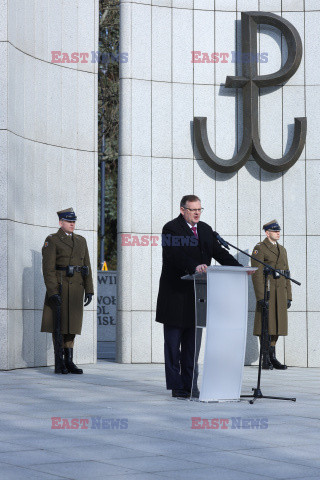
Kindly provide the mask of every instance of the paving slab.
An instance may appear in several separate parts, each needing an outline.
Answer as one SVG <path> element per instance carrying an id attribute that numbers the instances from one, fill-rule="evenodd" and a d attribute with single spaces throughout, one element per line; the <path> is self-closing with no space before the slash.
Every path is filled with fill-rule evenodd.
<path id="1" fill-rule="evenodd" d="M 160 364 L 142 364 L 124 365 L 100 360 L 96 365 L 83 365 L 84 375 L 54 375 L 53 368 L 34 368 L 0 372 L 0 475 L 7 480 L 36 479 L 65 479 L 80 480 L 89 478 L 118 480 L 205 479 L 233 480 L 280 479 L 320 479 L 320 368 L 290 368 L 284 372 L 262 372 L 262 390 L 265 395 L 297 397 L 296 402 L 265 399 L 256 401 L 252 406 L 247 401 L 219 403 L 204 403 L 175 399 L 165 390 L 164 366 Z M 257 367 L 245 367 L 242 394 L 249 394 L 256 383 Z M 194 417 L 206 428 L 195 428 Z"/>

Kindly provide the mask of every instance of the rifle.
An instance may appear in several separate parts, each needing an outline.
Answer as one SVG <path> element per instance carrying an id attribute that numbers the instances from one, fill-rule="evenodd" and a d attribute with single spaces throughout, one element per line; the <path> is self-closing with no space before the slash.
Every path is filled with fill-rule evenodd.
<path id="1" fill-rule="evenodd" d="M 55 304 L 54 309 L 55 313 L 54 332 L 54 343 L 55 365 L 55 373 L 68 373 L 63 371 L 65 368 L 63 356 L 63 342 L 61 330 L 61 305 Z M 58 293 L 61 299 L 62 295 L 62 278 L 58 288 Z"/>
<path id="2" fill-rule="evenodd" d="M 262 310 L 261 329 L 261 344 L 262 358 L 262 362 L 263 366 L 267 366 L 269 362 L 269 358 L 270 338 L 268 325 L 269 321 L 269 308 L 265 305 Z M 267 290 L 265 293 L 265 297 L 268 305 L 270 298 L 270 281 L 268 278 Z"/>

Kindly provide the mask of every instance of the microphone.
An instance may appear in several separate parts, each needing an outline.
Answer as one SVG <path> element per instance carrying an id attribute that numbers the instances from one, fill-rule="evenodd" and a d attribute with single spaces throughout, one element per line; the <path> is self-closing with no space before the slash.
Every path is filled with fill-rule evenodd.
<path id="1" fill-rule="evenodd" d="M 230 250 L 228 243 L 216 232 L 214 230 L 213 233 L 218 242 L 227 249 Z"/>

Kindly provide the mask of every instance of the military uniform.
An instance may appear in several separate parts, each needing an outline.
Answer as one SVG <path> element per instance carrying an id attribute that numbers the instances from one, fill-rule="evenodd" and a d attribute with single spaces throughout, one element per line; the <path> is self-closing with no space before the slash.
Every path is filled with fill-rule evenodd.
<path id="1" fill-rule="evenodd" d="M 280 274 L 276 279 L 272 273 L 267 277 L 270 282 L 269 317 L 268 318 L 268 332 L 271 337 L 271 347 L 274 348 L 279 335 L 284 336 L 288 335 L 288 318 L 287 309 L 290 305 L 292 300 L 291 282 Z M 277 242 L 273 243 L 266 237 L 263 242 L 259 242 L 253 249 L 252 256 L 276 269 L 289 274 L 289 267 L 286 249 Z M 257 302 L 256 306 L 253 335 L 261 336 L 262 320 L 262 304 L 264 297 L 264 277 L 263 272 L 264 266 L 253 259 L 252 266 L 259 269 L 253 274 L 252 279 Z M 267 231 L 268 227 L 271 226 L 270 230 L 279 231 L 280 227 L 274 219 L 263 227 Z"/>
<path id="2" fill-rule="evenodd" d="M 288 331 L 287 300 L 292 300 L 291 282 L 282 276 L 276 279 L 271 275 L 269 277 L 270 283 L 269 318 L 268 327 L 269 335 L 280 335 L 287 336 Z M 263 242 L 258 243 L 254 248 L 252 256 L 266 263 L 272 267 L 280 270 L 289 271 L 287 253 L 284 247 L 279 244 L 273 245 L 267 237 Z M 252 259 L 252 266 L 259 269 L 253 274 L 252 278 L 257 301 L 264 299 L 264 283 L 263 266 Z M 261 306 L 257 303 L 255 316 L 254 329 L 254 335 L 261 335 L 262 310 Z"/>
<path id="3" fill-rule="evenodd" d="M 56 310 L 52 300 L 60 296 L 61 308 L 61 333 L 63 337 L 63 347 L 71 357 L 74 340 L 76 334 L 81 334 L 82 327 L 83 313 L 84 295 L 86 295 L 86 300 L 90 298 L 89 304 L 94 291 L 91 268 L 87 244 L 85 238 L 74 233 L 68 234 L 61 228 L 56 233 L 48 236 L 45 241 L 42 250 L 42 263 L 44 280 L 46 287 L 46 294 L 44 304 L 42 320 L 41 331 L 53 333 L 55 329 L 55 320 Z M 66 266 L 75 266 L 73 276 L 67 276 Z M 59 219 L 65 220 L 63 213 L 73 211 L 71 208 L 58 213 Z M 84 270 L 80 267 L 88 266 L 88 274 L 84 276 Z M 75 213 L 67 221 L 74 222 Z M 71 373 L 81 373 L 75 371 Z"/>
<path id="4" fill-rule="evenodd" d="M 48 299 L 53 295 L 58 294 L 58 284 L 62 282 L 61 332 L 64 334 L 81 334 L 83 314 L 83 305 L 84 293 L 94 293 L 90 262 L 87 244 L 85 238 L 79 235 L 74 234 L 68 236 L 63 230 L 59 229 L 57 233 L 48 236 L 45 241 L 42 251 L 43 261 L 43 275 L 47 291 L 44 304 L 41 332 L 54 332 L 54 315 Z M 81 272 L 75 272 L 72 277 L 66 277 L 66 271 L 56 270 L 56 266 L 62 266 L 73 265 L 89 267 L 89 276 L 82 277 Z"/>

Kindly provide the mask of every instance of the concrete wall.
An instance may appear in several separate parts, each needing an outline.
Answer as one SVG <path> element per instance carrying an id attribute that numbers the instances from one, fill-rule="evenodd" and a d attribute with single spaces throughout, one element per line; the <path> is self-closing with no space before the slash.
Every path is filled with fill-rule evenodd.
<path id="1" fill-rule="evenodd" d="M 46 236 L 58 229 L 57 210 L 73 206 L 78 216 L 77 232 L 87 239 L 93 267 L 96 273 L 97 189 L 97 64 L 51 64 L 51 50 L 90 52 L 98 49 L 98 0 L 0 0 L 0 7 L 0 172 L 0 277 L 0 368 L 5 369 L 49 365 L 53 363 L 53 351 L 51 334 L 40 333 L 40 327 L 45 290 L 41 268 L 41 249 Z M 86 310 L 82 335 L 77 338 L 75 350 L 76 361 L 83 363 L 96 361 L 96 300 Z"/>
<path id="2" fill-rule="evenodd" d="M 279 341 L 278 356 L 290 365 L 303 366 L 320 366 L 320 353 L 317 340 L 320 335 L 320 304 L 318 270 L 320 203 L 318 191 L 320 186 L 320 161 L 318 145 L 318 129 L 320 105 L 318 27 L 320 19 L 320 7 L 314 1 L 279 0 L 160 0 L 156 1 L 137 0 L 121 2 L 121 50 L 129 52 L 129 62 L 121 67 L 121 108 L 119 182 L 119 231 L 118 360 L 124 362 L 163 362 L 162 326 L 154 322 L 158 285 L 161 268 L 161 247 L 121 247 L 121 234 L 125 232 L 141 234 L 160 234 L 163 224 L 179 214 L 179 202 L 182 195 L 193 193 L 199 195 L 205 208 L 202 218 L 229 241 L 250 252 L 257 241 L 264 238 L 261 229 L 263 223 L 276 217 L 282 226 L 282 241 L 288 252 L 292 275 L 303 283 L 301 287 L 293 286 L 293 303 L 289 313 L 289 336 Z M 236 74 L 236 63 L 191 64 L 191 51 L 214 52 L 229 52 L 240 49 L 241 11 L 259 10 L 273 12 L 289 20 L 299 31 L 304 47 L 303 58 L 299 69 L 283 88 L 265 88 L 260 95 L 260 127 L 262 146 L 270 156 L 282 156 L 291 142 L 294 117 L 308 116 L 308 129 L 306 147 L 297 163 L 287 173 L 273 174 L 262 170 L 252 160 L 236 174 L 221 174 L 209 169 L 194 149 L 192 127 L 193 116 L 208 116 L 208 133 L 211 146 L 219 157 L 230 158 L 241 141 L 242 129 L 240 94 L 224 87 L 226 76 Z M 268 52 L 268 63 L 260 65 L 260 74 L 277 71 L 286 55 L 286 46 L 276 29 L 263 27 L 259 39 L 260 52 Z M 257 363 L 258 341 L 252 334 L 255 300 L 251 284 L 246 364 Z M 247 260 L 240 256 L 240 261 L 247 265 Z"/>

